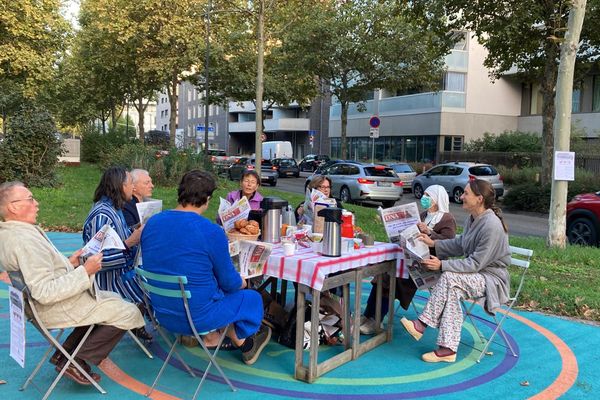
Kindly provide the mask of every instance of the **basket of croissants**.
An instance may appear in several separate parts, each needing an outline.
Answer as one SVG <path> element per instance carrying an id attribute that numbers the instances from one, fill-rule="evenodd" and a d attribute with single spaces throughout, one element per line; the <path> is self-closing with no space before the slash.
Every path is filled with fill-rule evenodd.
<path id="1" fill-rule="evenodd" d="M 257 240 L 260 234 L 260 231 L 258 222 L 253 220 L 242 219 L 235 222 L 235 227 L 227 232 L 227 236 L 230 241 L 241 240 Z"/>

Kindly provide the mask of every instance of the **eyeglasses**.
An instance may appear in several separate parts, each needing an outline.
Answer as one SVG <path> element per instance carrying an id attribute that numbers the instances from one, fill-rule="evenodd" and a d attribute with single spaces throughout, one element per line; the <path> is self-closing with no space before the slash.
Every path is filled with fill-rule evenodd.
<path id="1" fill-rule="evenodd" d="M 14 200 L 10 202 L 11 204 L 17 202 L 24 201 L 28 201 L 32 203 L 36 200 L 35 199 L 33 196 L 28 197 L 23 199 Z"/>
<path id="2" fill-rule="evenodd" d="M 331 189 L 331 187 L 330 186 L 326 186 L 320 185 L 322 186 L 318 186 L 318 189 L 323 190 L 327 189 Z"/>

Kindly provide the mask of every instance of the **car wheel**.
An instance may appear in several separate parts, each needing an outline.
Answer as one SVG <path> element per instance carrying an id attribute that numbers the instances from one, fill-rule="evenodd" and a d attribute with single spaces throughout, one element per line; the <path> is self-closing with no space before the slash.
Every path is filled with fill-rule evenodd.
<path id="1" fill-rule="evenodd" d="M 277 180 L 272 181 L 274 182 L 270 182 L 270 186 L 275 187 L 277 184 Z"/>
<path id="2" fill-rule="evenodd" d="M 387 201 L 382 201 L 382 204 L 384 208 L 389 208 L 394 206 L 396 202 L 397 201 L 391 200 L 385 200 Z"/>
<path id="3" fill-rule="evenodd" d="M 463 204 L 462 203 L 461 197 L 463 193 L 463 189 L 459 187 L 458 187 L 453 190 L 453 195 L 452 197 L 455 203 L 459 204 Z"/>
<path id="4" fill-rule="evenodd" d="M 341 202 L 348 203 L 351 201 L 351 197 L 350 190 L 348 189 L 349 188 L 345 186 L 341 188 L 340 193 L 340 198 Z"/>
<path id="5" fill-rule="evenodd" d="M 413 194 L 416 199 L 421 199 L 421 198 L 423 195 L 423 188 L 420 183 L 419 185 L 418 183 L 414 185 L 413 190 Z"/>
<path id="6" fill-rule="evenodd" d="M 585 245 L 597 245 L 597 232 L 596 228 L 591 220 L 587 218 L 582 217 L 574 220 L 568 225 L 567 232 L 568 240 L 570 244 Z"/>

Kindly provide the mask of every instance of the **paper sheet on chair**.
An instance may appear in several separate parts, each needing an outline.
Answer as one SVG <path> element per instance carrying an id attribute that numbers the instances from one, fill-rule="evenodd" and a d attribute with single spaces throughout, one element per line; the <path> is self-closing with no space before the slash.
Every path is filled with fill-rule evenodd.
<path id="1" fill-rule="evenodd" d="M 25 355 L 26 343 L 25 324 L 24 301 L 22 292 L 11 286 L 9 286 L 10 312 L 10 355 L 23 369 L 25 365 Z"/>

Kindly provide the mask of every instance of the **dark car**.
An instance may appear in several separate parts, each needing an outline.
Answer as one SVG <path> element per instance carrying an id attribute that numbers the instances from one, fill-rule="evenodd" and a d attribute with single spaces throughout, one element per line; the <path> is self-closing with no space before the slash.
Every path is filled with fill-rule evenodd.
<path id="1" fill-rule="evenodd" d="M 272 165 L 276 168 L 279 174 L 279 177 L 291 177 L 289 176 L 299 177 L 300 173 L 300 170 L 295 160 L 291 158 L 276 158 L 271 160 Z"/>
<path id="2" fill-rule="evenodd" d="M 353 160 L 329 160 L 329 161 L 322 163 L 314 172 L 315 176 L 316 175 L 322 174 L 324 170 L 337 163 L 353 163 L 360 164 L 360 162 Z"/>
<path id="3" fill-rule="evenodd" d="M 600 190 L 599 192 L 577 195 L 567 204 L 567 235 L 569 243 L 583 245 L 599 245 L 600 225 Z"/>
<path id="4" fill-rule="evenodd" d="M 230 180 L 240 180 L 242 175 L 245 170 L 251 170 L 255 169 L 255 158 L 242 157 L 240 158 L 228 168 L 228 176 Z M 276 186 L 278 177 L 278 173 L 274 166 L 272 165 L 270 160 L 262 160 L 261 165 L 261 183 L 267 183 L 272 186 Z"/>
<path id="5" fill-rule="evenodd" d="M 308 155 L 301 160 L 299 164 L 300 171 L 305 171 L 314 172 L 317 168 L 330 160 L 330 157 L 326 155 L 314 155 L 310 154 L 312 155 Z"/>

